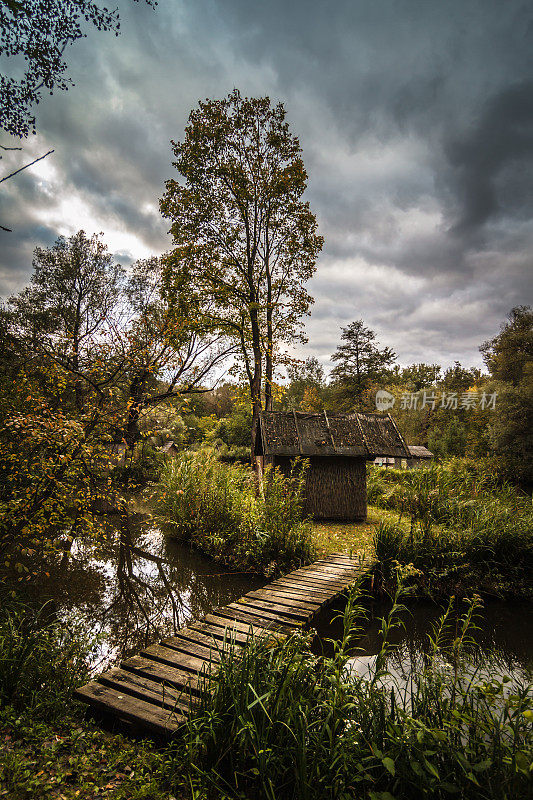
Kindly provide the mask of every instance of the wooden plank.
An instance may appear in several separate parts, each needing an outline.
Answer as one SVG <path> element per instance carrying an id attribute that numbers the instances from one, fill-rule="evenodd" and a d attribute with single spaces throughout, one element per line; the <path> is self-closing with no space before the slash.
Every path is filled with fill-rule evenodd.
<path id="1" fill-rule="evenodd" d="M 159 734 L 167 736 L 176 731 L 185 718 L 181 714 L 158 708 L 152 704 L 96 682 L 92 682 L 76 690 L 75 696 L 79 699 L 104 712 L 113 713 L 120 718 L 139 724 Z"/>
<path id="2" fill-rule="evenodd" d="M 260 619 L 270 620 L 276 625 L 280 624 L 289 627 L 293 627 L 304 624 L 307 618 L 307 614 L 301 619 L 297 619 L 284 612 L 269 609 L 262 607 L 257 607 L 250 603 L 245 603 L 240 600 L 226 606 L 224 610 L 244 612 L 256 616 Z"/>
<path id="3" fill-rule="evenodd" d="M 219 610 L 219 613 L 225 617 L 231 619 L 236 619 L 242 622 L 258 626 L 262 619 L 256 615 L 249 612 L 245 612 L 239 609 L 226 607 Z M 284 630 L 284 629 L 290 633 L 296 628 L 301 626 L 299 626 L 280 621 L 276 625 L 277 630 Z M 272 620 L 268 619 L 269 624 L 272 624 Z"/>
<path id="4" fill-rule="evenodd" d="M 151 658 L 171 666 L 175 666 L 186 671 L 190 671 L 196 673 L 205 668 L 206 663 L 210 659 L 205 659 L 183 653 L 178 654 L 175 650 L 162 644 L 157 644 L 145 649 L 140 652 L 140 655 L 147 658 Z"/>
<path id="5" fill-rule="evenodd" d="M 276 597 L 283 598 L 299 600 L 309 605 L 320 608 L 329 595 L 329 593 L 322 595 L 319 593 L 299 586 L 295 584 L 280 585 L 278 584 L 272 587 L 272 591 Z"/>
<path id="6" fill-rule="evenodd" d="M 359 564 L 353 562 L 339 561 L 316 561 L 300 569 L 313 570 L 328 573 L 341 573 L 355 570 L 359 570 L 360 566 Z"/>
<path id="7" fill-rule="evenodd" d="M 251 630 L 250 624 L 242 621 L 235 620 L 234 623 L 224 623 L 230 632 L 234 629 L 245 636 L 253 635 L 258 636 L 263 635 L 265 629 L 268 625 L 268 621 L 265 621 L 265 624 L 259 625 L 260 630 Z M 215 608 L 213 613 L 205 616 L 205 621 L 216 625 L 220 625 L 220 614 L 221 608 Z"/>
<path id="8" fill-rule="evenodd" d="M 199 681 L 198 676 L 152 659 L 141 656 L 134 656 L 127 660 L 121 663 L 121 668 L 126 671 L 130 671 L 153 680 L 167 683 L 182 691 L 182 696 L 185 700 L 190 692 L 197 694 L 199 693 Z"/>
<path id="9" fill-rule="evenodd" d="M 334 597 L 343 591 L 339 589 L 331 590 L 322 593 L 310 584 L 303 581 L 298 583 L 289 583 L 276 585 L 276 588 L 285 589 L 292 593 L 296 592 L 305 593 L 305 596 L 309 597 L 310 593 L 314 596 L 321 598 L 321 605 L 329 602 L 332 597 Z"/>
<path id="10" fill-rule="evenodd" d="M 206 634 L 192 629 L 189 625 L 189 627 L 178 632 L 174 638 L 188 642 L 201 645 L 207 648 L 212 648 L 214 653 L 216 652 L 217 644 L 220 652 L 224 647 L 224 642 L 210 634 Z M 232 644 L 236 647 L 240 647 L 243 645 L 238 642 L 231 643 L 228 639 L 225 644 L 226 649 Z"/>
<path id="11" fill-rule="evenodd" d="M 175 710 L 182 714 L 189 713 L 189 702 L 183 702 L 182 694 L 168 684 L 157 682 L 120 669 L 114 668 L 99 677 L 97 681 L 122 692 L 131 694 L 157 706 L 169 710 Z"/>
<path id="12" fill-rule="evenodd" d="M 242 597 L 238 602 L 239 605 L 247 607 L 249 606 L 263 610 L 269 610 L 297 620 L 307 621 L 317 610 L 317 606 L 310 609 L 301 607 L 297 600 L 292 603 L 286 604 L 276 601 L 272 594 L 270 594 L 270 600 L 265 600 L 261 598 L 250 597 L 249 595 Z"/>
<path id="13" fill-rule="evenodd" d="M 297 580 L 301 579 L 316 582 L 318 586 L 323 586 L 327 588 L 333 586 L 345 586 L 357 579 L 357 575 L 353 578 L 348 576 L 340 577 L 337 575 L 327 576 L 319 573 L 308 571 L 303 571 L 295 574 L 291 574 L 291 579 Z"/>
<path id="14" fill-rule="evenodd" d="M 183 635 L 189 635 L 188 631 L 198 632 L 219 641 L 220 643 L 233 641 L 240 645 L 245 645 L 248 639 L 248 635 L 232 628 L 231 622 L 224 618 L 216 618 L 216 622 L 202 623 L 201 622 L 188 624 L 187 633 L 184 630 Z"/>
<path id="15" fill-rule="evenodd" d="M 306 574 L 305 574 L 291 576 L 291 581 L 293 581 L 316 587 L 318 589 L 334 593 L 336 591 L 343 591 L 346 587 L 350 585 L 350 581 L 331 580 L 327 580 Z"/>
<path id="16" fill-rule="evenodd" d="M 293 587 L 307 591 L 312 593 L 322 601 L 325 597 L 329 597 L 331 593 L 331 588 L 321 587 L 314 582 L 314 589 L 311 583 L 305 579 L 300 579 L 289 577 L 285 578 L 281 578 L 272 583 L 271 587 L 275 589 L 279 587 L 283 587 L 288 588 Z"/>
<path id="17" fill-rule="evenodd" d="M 210 646 L 204 645 L 178 636 L 174 636 L 162 640 L 161 644 L 175 650 L 179 653 L 196 656 L 208 661 L 210 660 L 216 663 L 220 662 L 221 653 L 223 649 L 221 643 L 211 638 Z"/>
<path id="18" fill-rule="evenodd" d="M 361 577 L 361 570 L 349 568 L 337 569 L 337 568 L 329 570 L 327 568 L 321 569 L 314 567 L 308 567 L 301 571 L 303 573 L 313 577 L 325 580 L 346 581 L 351 581 Z"/>
<path id="19" fill-rule="evenodd" d="M 301 577 L 314 578 L 312 579 L 327 584 L 332 582 L 343 583 L 352 580 L 352 575 L 339 575 L 338 571 L 330 573 L 326 573 L 316 570 L 312 570 L 308 568 L 302 569 L 290 573 L 290 577 L 295 579 Z"/>
<path id="20" fill-rule="evenodd" d="M 273 602 L 292 607 L 297 607 L 306 610 L 310 613 L 313 613 L 322 606 L 320 601 L 313 602 L 309 600 L 305 601 L 302 597 L 297 596 L 293 597 L 288 596 L 284 593 L 273 589 L 267 590 L 258 590 L 247 593 L 241 600 L 245 600 L 249 598 L 254 599 L 264 600 L 268 602 Z"/>

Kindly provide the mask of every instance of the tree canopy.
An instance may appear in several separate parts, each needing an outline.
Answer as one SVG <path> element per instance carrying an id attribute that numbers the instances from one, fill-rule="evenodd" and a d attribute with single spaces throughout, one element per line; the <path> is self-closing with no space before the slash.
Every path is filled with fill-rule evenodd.
<path id="1" fill-rule="evenodd" d="M 510 382 L 516 386 L 528 375 L 533 382 L 533 312 L 529 306 L 518 306 L 511 310 L 507 322 L 503 324 L 500 332 L 493 338 L 483 343 L 480 349 L 486 364 L 495 379 Z"/>
<path id="2" fill-rule="evenodd" d="M 83 30 L 84 23 L 89 23 L 101 31 L 113 31 L 118 37 L 120 23 L 117 9 L 111 10 L 90 0 L 0 0 L 0 53 L 6 67 L 13 65 L 13 76 L 0 74 L 0 127 L 9 134 L 23 138 L 35 132 L 36 124 L 33 109 L 40 101 L 44 89 L 50 94 L 55 90 L 67 90 L 73 83 L 66 75 L 67 65 L 65 54 L 67 47 L 86 35 Z M 21 58 L 25 63 L 23 74 L 19 76 L 19 69 Z M 155 0 L 145 0 L 150 5 L 156 5 Z"/>

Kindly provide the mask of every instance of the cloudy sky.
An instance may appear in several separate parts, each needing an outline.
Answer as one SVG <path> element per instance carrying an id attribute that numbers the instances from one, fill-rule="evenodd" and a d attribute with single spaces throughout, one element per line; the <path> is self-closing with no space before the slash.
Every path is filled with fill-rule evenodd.
<path id="1" fill-rule="evenodd" d="M 180 139 L 190 111 L 200 98 L 220 98 L 237 86 L 247 96 L 267 96 L 284 102 L 292 131 L 300 137 L 309 178 L 307 196 L 326 241 L 310 290 L 316 300 L 307 327 L 309 343 L 300 355 L 316 354 L 326 366 L 339 341 L 341 327 L 360 317 L 377 332 L 379 342 L 393 347 L 401 364 L 417 361 L 481 365 L 478 344 L 496 333 L 511 307 L 533 300 L 533 5 L 519 0 L 220 0 L 160 0 L 156 10 L 121 0 L 122 32 L 120 38 L 94 31 L 68 51 L 69 73 L 76 85 L 68 92 L 44 97 L 37 115 L 39 134 L 24 144 L 24 154 L 11 154 L 1 162 L 5 172 L 53 147 L 54 155 L 1 186 L 0 222 L 14 231 L 0 234 L 0 295 L 20 291 L 30 276 L 33 247 L 52 245 L 59 234 L 104 232 L 104 239 L 123 264 L 169 249 L 168 225 L 157 212 L 165 181 L 174 175 L 169 139 Z"/>

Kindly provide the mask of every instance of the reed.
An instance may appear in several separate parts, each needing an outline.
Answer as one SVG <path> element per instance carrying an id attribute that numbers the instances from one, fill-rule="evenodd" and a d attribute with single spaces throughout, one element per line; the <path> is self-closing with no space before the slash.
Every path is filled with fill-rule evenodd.
<path id="1" fill-rule="evenodd" d="M 88 657 L 92 645 L 76 626 L 66 624 L 53 618 L 51 603 L 47 603 L 37 609 L 17 601 L 4 608 L 0 616 L 0 704 L 8 704 L 18 709 L 30 710 L 42 719 L 55 718 L 70 706 L 73 690 L 88 678 Z"/>
<path id="2" fill-rule="evenodd" d="M 381 523 L 375 532 L 374 547 L 386 573 L 389 565 L 395 560 L 404 563 L 412 563 L 425 573 L 426 585 L 434 589 L 458 591 L 483 588 L 490 592 L 530 596 L 531 590 L 529 576 L 533 567 L 533 516 L 530 499 L 509 484 L 500 485 L 486 468 L 455 460 L 447 464 L 409 471 L 371 469 L 369 473 L 369 495 L 374 505 L 393 510 L 411 522 L 407 532 L 401 524 Z"/>
<path id="3" fill-rule="evenodd" d="M 289 476 L 284 476 L 276 470 L 268 469 L 260 487 L 249 467 L 221 463 L 211 450 L 185 452 L 166 464 L 159 482 L 152 493 L 152 500 L 157 514 L 166 521 L 175 537 L 190 542 L 216 560 L 250 571 L 271 575 L 288 571 L 313 560 L 314 555 L 310 524 L 303 518 L 302 500 L 305 478 L 305 466 L 300 462 L 295 464 Z"/>
<path id="4" fill-rule="evenodd" d="M 408 676 L 407 684 L 400 684 L 387 666 L 392 647 L 389 634 L 401 621 L 406 576 L 400 578 L 391 612 L 382 622 L 382 645 L 373 672 L 364 679 L 350 672 L 348 660 L 360 632 L 362 610 L 357 592 L 351 595 L 344 614 L 344 636 L 331 658 L 311 654 L 310 638 L 298 633 L 281 642 L 251 639 L 244 650 L 231 649 L 223 654 L 217 678 L 208 680 L 203 700 L 187 726 L 180 770 L 186 769 L 197 797 L 233 797 L 335 799 L 358 797 L 376 800 L 460 797 L 487 800 L 526 796 L 531 776 L 529 770 L 533 742 L 531 720 L 533 716 L 531 686 L 507 680 L 483 681 L 466 667 L 466 652 L 480 602 L 471 599 L 457 621 L 450 604 L 430 638 L 429 654 L 424 664 Z M 453 626 L 456 635 L 445 635 Z"/>

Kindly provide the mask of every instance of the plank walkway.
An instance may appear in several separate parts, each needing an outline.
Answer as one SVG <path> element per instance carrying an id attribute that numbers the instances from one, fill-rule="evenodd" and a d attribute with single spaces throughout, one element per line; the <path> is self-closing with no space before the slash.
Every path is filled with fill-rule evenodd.
<path id="1" fill-rule="evenodd" d="M 204 682 L 203 676 L 216 668 L 224 649 L 232 642 L 239 648 L 245 644 L 249 636 L 266 637 L 285 635 L 310 623 L 319 612 L 372 568 L 373 559 L 336 554 L 317 561 L 272 582 L 261 589 L 249 592 L 238 600 L 208 614 L 200 621 L 192 622 L 175 635 L 145 649 L 76 691 L 75 697 L 104 715 L 123 720 L 161 735 L 169 736 L 177 729 L 191 710 Z"/>

